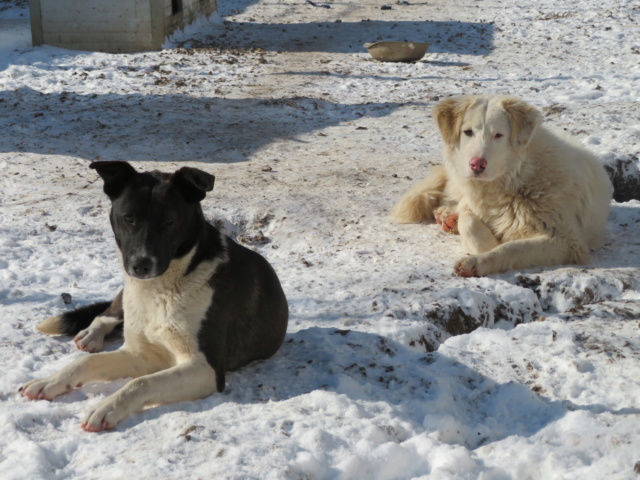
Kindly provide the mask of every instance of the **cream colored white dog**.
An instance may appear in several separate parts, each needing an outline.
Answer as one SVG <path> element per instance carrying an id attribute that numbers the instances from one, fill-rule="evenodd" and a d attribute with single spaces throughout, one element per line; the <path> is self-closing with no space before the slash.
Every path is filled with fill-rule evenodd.
<path id="1" fill-rule="evenodd" d="M 459 277 L 481 276 L 517 269 L 564 264 L 583 264 L 588 262 L 591 249 L 600 245 L 608 215 L 613 188 L 605 170 L 594 155 L 569 139 L 557 135 L 541 125 L 542 117 L 537 109 L 516 98 L 491 95 L 453 97 L 440 103 L 434 108 L 434 116 L 445 144 L 443 165 L 433 166 L 424 180 L 406 193 L 392 211 L 392 218 L 401 223 L 410 223 L 435 220 L 445 231 L 460 234 L 463 248 L 469 254 L 455 264 L 454 271 Z"/>

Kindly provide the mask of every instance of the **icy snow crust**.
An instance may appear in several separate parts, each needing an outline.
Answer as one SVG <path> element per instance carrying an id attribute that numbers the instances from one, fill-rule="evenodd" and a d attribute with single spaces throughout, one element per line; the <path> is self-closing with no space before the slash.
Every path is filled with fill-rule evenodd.
<path id="1" fill-rule="evenodd" d="M 393 202 L 439 160 L 441 142 L 430 112 L 435 102 L 453 94 L 496 93 L 518 95 L 542 109 L 547 124 L 578 138 L 624 178 L 637 174 L 640 137 L 640 10 L 636 1 L 514 2 L 483 0 L 388 3 L 379 0 L 336 2 L 222 0 L 220 15 L 173 36 L 161 52 L 115 55 L 30 46 L 27 3 L 13 0 L 0 5 L 0 420 L 0 475 L 2 479 L 133 478 L 354 479 L 634 479 L 640 469 L 640 205 L 632 188 L 627 203 L 613 203 L 604 246 L 594 252 L 591 265 L 537 269 L 477 279 L 455 278 L 451 266 L 461 254 L 458 239 L 431 225 L 393 225 L 386 216 Z M 275 357 L 229 374 L 225 392 L 199 401 L 157 407 L 135 414 L 112 432 L 91 435 L 78 428 L 82 411 L 125 383 L 91 384 L 50 402 L 25 400 L 16 390 L 29 379 L 51 374 L 81 354 L 69 339 L 43 336 L 34 326 L 45 317 L 115 295 L 122 282 L 107 217 L 109 205 L 90 160 L 131 160 L 137 168 L 171 171 L 188 164 L 216 174 L 216 188 L 203 203 L 206 216 L 226 232 L 258 250 L 276 267 L 290 302 L 291 321 L 284 345 Z M 412 65 L 373 62 L 361 44 L 382 39 L 425 41 L 433 43 L 425 58 Z M 71 294 L 72 305 L 64 305 L 61 293 Z M 117 349 L 121 340 L 113 339 L 106 348 Z"/>

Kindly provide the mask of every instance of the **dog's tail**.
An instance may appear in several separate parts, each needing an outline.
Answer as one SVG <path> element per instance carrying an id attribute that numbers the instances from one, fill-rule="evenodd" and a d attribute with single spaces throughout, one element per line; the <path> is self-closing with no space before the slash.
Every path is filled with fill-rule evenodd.
<path id="1" fill-rule="evenodd" d="M 398 223 L 417 223 L 423 221 L 429 222 L 434 221 L 433 210 L 441 204 L 446 181 L 446 174 L 444 166 L 438 165 L 430 168 L 427 177 L 404 194 L 400 201 L 395 205 L 391 212 L 391 218 Z"/>
<path id="2" fill-rule="evenodd" d="M 42 333 L 53 335 L 75 335 L 79 332 L 89 327 L 96 317 L 101 316 L 115 317 L 120 319 L 124 319 L 122 304 L 122 290 L 113 301 L 100 302 L 80 307 L 57 316 L 49 317 L 35 327 Z"/>

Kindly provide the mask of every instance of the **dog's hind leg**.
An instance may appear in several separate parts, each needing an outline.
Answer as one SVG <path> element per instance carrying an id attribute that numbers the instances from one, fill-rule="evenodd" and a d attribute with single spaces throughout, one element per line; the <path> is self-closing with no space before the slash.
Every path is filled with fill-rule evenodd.
<path id="1" fill-rule="evenodd" d="M 82 429 L 93 432 L 111 429 L 132 413 L 143 408 L 144 406 L 194 400 L 206 397 L 216 391 L 216 372 L 207 362 L 203 355 L 198 355 L 176 366 L 137 378 L 132 380 L 119 391 L 100 402 L 88 410 L 82 422 Z"/>
<path id="2" fill-rule="evenodd" d="M 74 341 L 80 350 L 91 352 L 95 352 L 102 349 L 104 338 L 123 322 L 124 317 L 122 303 L 123 291 L 120 291 L 112 302 L 101 302 L 82 307 L 56 316 L 47 318 L 37 326 L 38 331 L 48 334 L 76 335 Z"/>
<path id="3" fill-rule="evenodd" d="M 94 320 L 88 328 L 80 331 L 74 338 L 74 342 L 79 350 L 90 352 L 96 352 L 102 350 L 104 343 L 104 338 L 124 321 L 120 318 L 110 316 L 100 315 Z"/>
<path id="4" fill-rule="evenodd" d="M 391 218 L 398 223 L 415 223 L 423 221 L 430 222 L 434 220 L 434 209 L 440 205 L 447 180 L 444 166 L 438 165 L 432 167 L 429 171 L 427 177 L 404 194 L 400 201 L 395 205 L 391 212 Z"/>
<path id="5" fill-rule="evenodd" d="M 459 216 L 450 206 L 446 205 L 442 205 L 434 209 L 433 213 L 436 223 L 441 226 L 443 230 L 447 233 L 454 234 L 459 234 L 458 224 Z"/>

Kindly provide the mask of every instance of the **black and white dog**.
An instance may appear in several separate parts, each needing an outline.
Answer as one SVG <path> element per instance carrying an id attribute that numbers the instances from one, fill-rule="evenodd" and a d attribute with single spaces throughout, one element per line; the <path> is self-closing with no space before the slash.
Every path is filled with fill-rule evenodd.
<path id="1" fill-rule="evenodd" d="M 288 305 L 276 273 L 263 257 L 229 239 L 204 219 L 200 202 L 213 188 L 215 177 L 198 169 L 183 167 L 171 175 L 157 171 L 139 173 L 127 162 L 95 162 L 90 165 L 104 179 L 104 191 L 112 202 L 110 219 L 124 273 L 124 288 L 112 303 L 95 304 L 45 320 L 38 328 L 47 333 L 79 333 L 75 341 L 82 350 L 96 350 L 101 348 L 104 336 L 124 321 L 124 343 L 120 350 L 83 356 L 49 378 L 29 382 L 19 390 L 30 399 L 52 399 L 87 382 L 133 377 L 123 388 L 91 408 L 82 421 L 82 428 L 89 431 L 111 429 L 133 412 L 145 406 L 203 398 L 225 387 L 225 373 L 274 354 L 282 344 L 288 321 Z"/>

